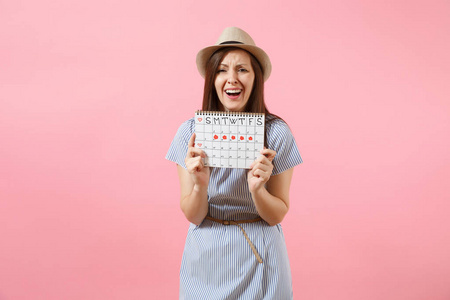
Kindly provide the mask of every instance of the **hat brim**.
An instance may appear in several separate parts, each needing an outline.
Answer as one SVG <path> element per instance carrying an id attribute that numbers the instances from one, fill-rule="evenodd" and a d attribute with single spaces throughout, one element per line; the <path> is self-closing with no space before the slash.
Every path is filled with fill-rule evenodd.
<path id="1" fill-rule="evenodd" d="M 203 78 L 205 77 L 206 65 L 212 54 L 219 49 L 227 47 L 234 47 L 243 49 L 251 53 L 257 59 L 261 66 L 263 72 L 264 82 L 268 79 L 271 73 L 272 68 L 270 60 L 268 55 L 260 48 L 256 46 L 243 44 L 227 44 L 223 45 L 216 45 L 207 47 L 199 51 L 196 58 L 197 67 L 199 72 Z"/>

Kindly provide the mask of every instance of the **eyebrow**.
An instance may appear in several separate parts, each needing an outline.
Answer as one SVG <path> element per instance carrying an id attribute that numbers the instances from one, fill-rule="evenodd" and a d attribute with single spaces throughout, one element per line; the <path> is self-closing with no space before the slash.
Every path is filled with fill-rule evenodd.
<path id="1" fill-rule="evenodd" d="M 246 66 L 249 64 L 244 63 L 240 63 L 235 66 L 237 67 L 242 66 Z M 227 64 L 221 63 L 220 66 L 230 67 L 227 65 Z"/>

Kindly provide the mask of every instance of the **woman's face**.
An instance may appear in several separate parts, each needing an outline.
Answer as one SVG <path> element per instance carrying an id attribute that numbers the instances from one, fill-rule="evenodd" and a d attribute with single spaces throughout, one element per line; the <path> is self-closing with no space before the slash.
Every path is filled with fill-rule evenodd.
<path id="1" fill-rule="evenodd" d="M 215 88 L 219 99 L 224 108 L 225 111 L 243 111 L 249 99 L 252 90 L 255 77 L 255 74 L 251 65 L 250 55 L 245 50 L 232 50 L 226 54 L 219 65 L 216 75 L 215 82 Z"/>

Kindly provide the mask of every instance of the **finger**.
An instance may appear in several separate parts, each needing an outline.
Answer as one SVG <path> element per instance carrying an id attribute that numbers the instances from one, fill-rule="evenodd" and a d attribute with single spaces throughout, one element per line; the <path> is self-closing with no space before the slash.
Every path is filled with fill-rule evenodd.
<path id="1" fill-rule="evenodd" d="M 203 169 L 204 165 L 202 160 L 201 157 L 196 157 L 191 159 L 186 163 L 186 165 L 188 170 L 190 174 L 201 171 Z"/>
<path id="2" fill-rule="evenodd" d="M 262 156 L 257 157 L 253 163 L 253 165 L 257 165 L 255 164 L 260 163 L 267 159 L 264 155 L 260 155 Z"/>
<path id="3" fill-rule="evenodd" d="M 191 137 L 190 138 L 190 139 L 188 143 L 188 147 L 194 147 L 195 145 L 195 141 L 196 135 L 194 132 Z"/>
<path id="4" fill-rule="evenodd" d="M 276 155 L 276 152 L 275 151 L 270 149 L 265 148 L 259 152 L 266 157 L 267 157 L 271 162 Z"/>
<path id="5" fill-rule="evenodd" d="M 199 156 L 194 160 L 189 162 L 188 166 L 187 164 L 187 168 L 189 172 L 189 173 L 193 174 L 198 172 L 202 172 L 202 171 L 205 167 L 204 163 Z M 198 158 L 198 161 L 197 159 Z"/>
<path id="6" fill-rule="evenodd" d="M 258 169 L 253 172 L 255 176 L 259 178 L 263 181 L 267 181 L 269 177 L 270 177 L 268 173 L 260 169 Z"/>
<path id="7" fill-rule="evenodd" d="M 201 157 L 198 157 L 198 161 L 196 163 L 196 171 L 199 172 L 204 168 L 203 159 L 202 161 Z"/>
<path id="8" fill-rule="evenodd" d="M 270 161 L 266 156 L 262 155 L 261 156 L 257 158 L 254 162 L 255 165 L 259 163 L 260 164 L 268 165 L 272 165 L 271 159 Z"/>
<path id="9" fill-rule="evenodd" d="M 269 163 L 267 159 L 265 160 L 267 160 L 267 164 L 263 163 L 264 162 L 259 162 L 254 165 L 253 169 L 256 170 L 261 170 L 265 172 L 268 172 L 270 170 L 271 166 L 270 165 L 270 161 Z"/>
<path id="10" fill-rule="evenodd" d="M 260 156 L 252 162 L 252 163 L 249 168 L 252 169 L 254 169 L 256 164 L 261 163 L 270 164 L 270 161 L 263 155 Z"/>
<path id="11" fill-rule="evenodd" d="M 206 155 L 203 150 L 202 150 L 198 148 L 193 147 L 189 147 L 188 150 L 187 157 L 191 158 L 194 157 L 200 156 L 201 157 L 206 157 Z"/>
<path id="12" fill-rule="evenodd" d="M 263 156 L 262 156 L 260 157 L 259 157 L 253 161 L 251 165 L 248 167 L 252 170 L 256 168 L 254 167 L 259 163 L 261 162 Z"/>
<path id="13" fill-rule="evenodd" d="M 274 157 L 275 159 L 276 153 L 275 151 L 270 149 L 265 148 L 259 152 L 270 160 L 268 161 L 273 161 Z"/>

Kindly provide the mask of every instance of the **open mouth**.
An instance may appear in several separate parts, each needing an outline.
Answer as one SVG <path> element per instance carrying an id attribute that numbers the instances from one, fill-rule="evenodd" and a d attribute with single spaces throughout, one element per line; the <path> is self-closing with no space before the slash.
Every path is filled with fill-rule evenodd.
<path id="1" fill-rule="evenodd" d="M 227 89 L 229 90 L 225 90 L 225 93 L 230 96 L 236 97 L 240 95 L 242 91 L 242 89 Z"/>

